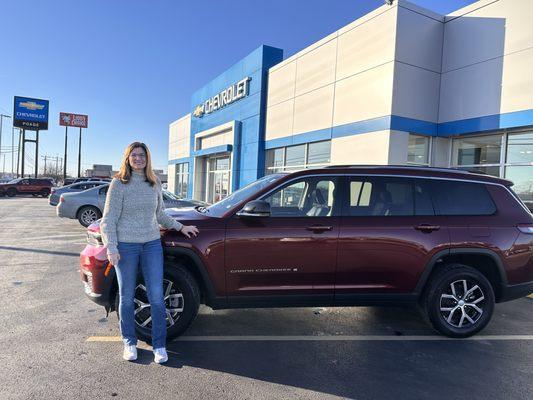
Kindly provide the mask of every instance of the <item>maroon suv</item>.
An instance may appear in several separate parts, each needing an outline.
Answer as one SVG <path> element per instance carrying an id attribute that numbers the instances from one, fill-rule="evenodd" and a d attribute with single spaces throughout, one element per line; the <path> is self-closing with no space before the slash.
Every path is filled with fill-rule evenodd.
<path id="1" fill-rule="evenodd" d="M 43 197 L 47 197 L 50 193 L 53 185 L 51 179 L 23 178 L 18 178 L 6 183 L 0 184 L 0 196 L 7 196 L 11 197 L 15 196 L 19 194 L 31 194 L 35 196 L 41 195 Z"/>
<path id="2" fill-rule="evenodd" d="M 246 307 L 335 306 L 419 304 L 437 331 L 450 337 L 467 337 L 480 331 L 490 320 L 495 303 L 515 299 L 533 292 L 533 216 L 511 189 L 511 181 L 459 170 L 411 167 L 381 166 L 337 166 L 286 174 L 268 175 L 210 206 L 166 211 L 183 223 L 196 225 L 200 231 L 199 237 L 188 239 L 176 231 L 161 231 L 165 255 L 165 299 L 167 307 L 168 338 L 172 338 L 184 332 L 195 318 L 200 302 L 215 309 Z M 114 270 L 108 266 L 97 222 L 88 228 L 88 245 L 81 254 L 81 275 L 87 296 L 108 310 L 118 310 L 117 284 Z M 144 286 L 140 277 L 135 298 L 137 331 L 140 337 L 150 340 L 150 308 Z"/>

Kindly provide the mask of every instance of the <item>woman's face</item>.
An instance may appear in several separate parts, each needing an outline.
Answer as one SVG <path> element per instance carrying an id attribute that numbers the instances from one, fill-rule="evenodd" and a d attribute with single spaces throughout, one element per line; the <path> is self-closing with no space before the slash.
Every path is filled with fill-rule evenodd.
<path id="1" fill-rule="evenodd" d="M 146 153 L 142 147 L 137 147 L 132 150 L 129 156 L 129 163 L 133 170 L 139 172 L 143 172 L 145 167 L 146 167 Z"/>

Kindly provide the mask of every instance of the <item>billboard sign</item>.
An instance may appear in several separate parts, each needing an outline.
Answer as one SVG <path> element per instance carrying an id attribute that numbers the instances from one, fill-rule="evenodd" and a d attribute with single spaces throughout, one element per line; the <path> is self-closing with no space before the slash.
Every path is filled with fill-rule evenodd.
<path id="1" fill-rule="evenodd" d="M 81 115 L 77 114 L 60 112 L 59 123 L 62 126 L 86 128 L 88 127 L 88 115 Z"/>
<path id="2" fill-rule="evenodd" d="M 14 99 L 14 126 L 20 128 L 28 130 L 48 130 L 48 119 L 49 101 L 47 100 L 30 98 L 15 96 Z"/>

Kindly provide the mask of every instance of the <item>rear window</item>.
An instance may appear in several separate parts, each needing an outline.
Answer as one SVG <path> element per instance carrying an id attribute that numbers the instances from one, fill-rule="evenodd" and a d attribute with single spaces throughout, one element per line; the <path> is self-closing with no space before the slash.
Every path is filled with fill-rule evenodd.
<path id="1" fill-rule="evenodd" d="M 435 180 L 433 183 L 433 192 L 438 214 L 451 216 L 458 215 L 493 215 L 496 211 L 496 207 L 485 185 L 481 183 L 462 182 L 458 181 Z"/>

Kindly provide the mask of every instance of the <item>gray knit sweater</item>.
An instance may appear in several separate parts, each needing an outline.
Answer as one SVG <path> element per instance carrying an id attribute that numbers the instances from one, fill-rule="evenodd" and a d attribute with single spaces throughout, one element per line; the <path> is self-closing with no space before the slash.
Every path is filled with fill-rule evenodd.
<path id="1" fill-rule="evenodd" d="M 166 214 L 164 208 L 161 185 L 159 181 L 152 187 L 146 180 L 145 174 L 133 171 L 130 181 L 126 185 L 115 177 L 109 186 L 102 218 L 100 225 L 103 242 L 107 247 L 107 254 L 118 253 L 117 242 L 138 243 L 143 243 L 160 238 L 159 224 L 168 229 L 181 230 L 183 225 Z"/>

